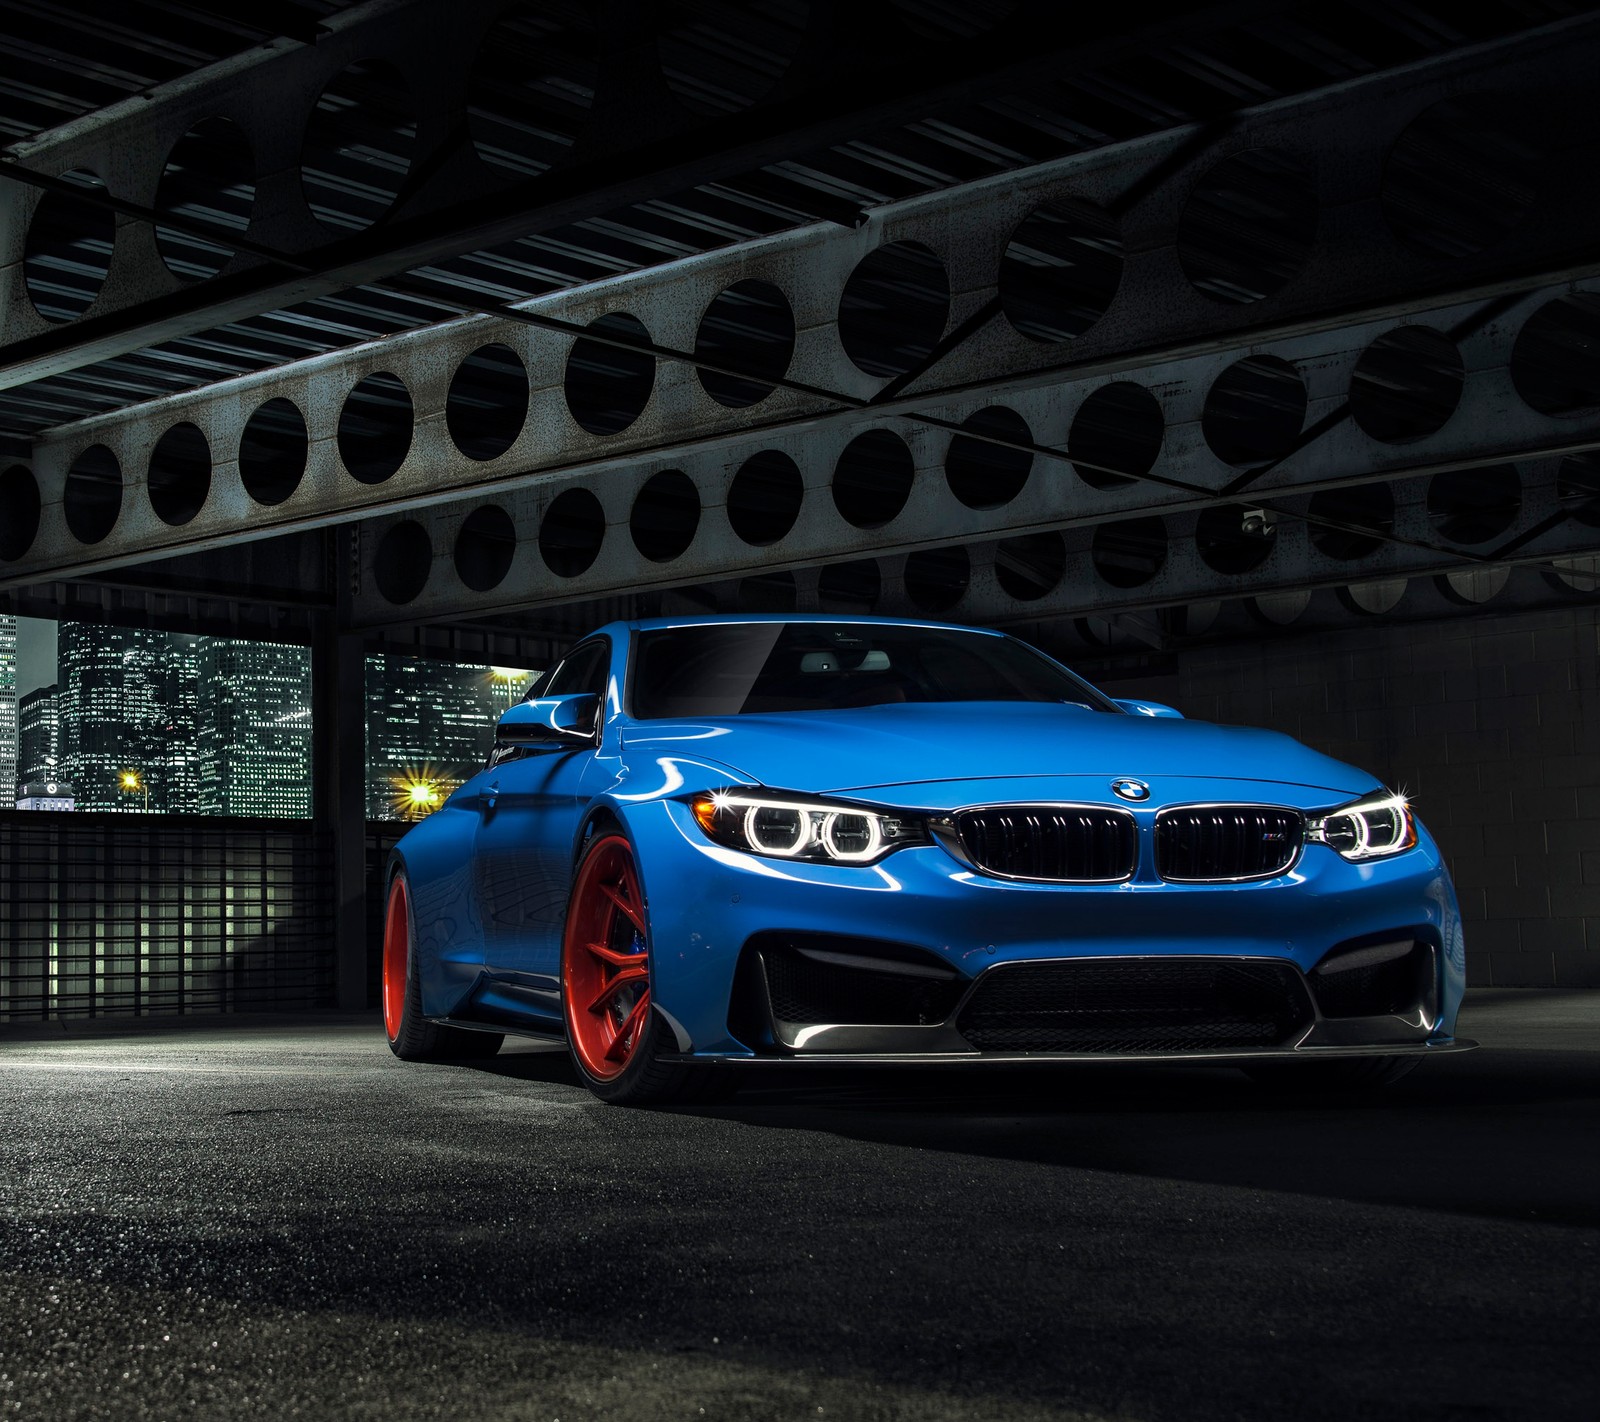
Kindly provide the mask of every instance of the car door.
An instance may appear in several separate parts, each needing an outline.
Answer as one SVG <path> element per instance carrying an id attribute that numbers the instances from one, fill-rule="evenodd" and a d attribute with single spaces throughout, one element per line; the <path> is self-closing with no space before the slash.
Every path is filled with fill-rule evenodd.
<path id="1" fill-rule="evenodd" d="M 485 771 L 475 841 L 474 870 L 484 929 L 485 967 L 494 976 L 553 991 L 559 984 L 561 936 L 571 878 L 573 843 L 581 813 L 603 776 L 595 764 L 595 747 L 518 748 Z M 575 648 L 538 690 L 544 696 L 588 691 L 603 700 L 610 659 L 609 643 L 596 639 Z"/>

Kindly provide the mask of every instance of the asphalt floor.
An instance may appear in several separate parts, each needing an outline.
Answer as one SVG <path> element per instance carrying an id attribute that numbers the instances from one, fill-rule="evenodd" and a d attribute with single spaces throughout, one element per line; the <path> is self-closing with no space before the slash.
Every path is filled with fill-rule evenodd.
<path id="1" fill-rule="evenodd" d="M 1482 992 L 1472 994 L 1460 1025 L 1483 1049 L 1430 1062 L 1378 1099 L 1282 1100 L 1230 1070 L 1167 1067 L 766 1074 L 717 1107 L 643 1111 L 601 1106 L 579 1088 L 563 1053 L 520 1044 L 472 1066 L 408 1066 L 391 1058 L 375 1020 L 345 1018 L 0 1029 L 0 1419 L 351 1418 L 589 1419 L 1273 1419 L 1600 1418 L 1600 993 Z"/>

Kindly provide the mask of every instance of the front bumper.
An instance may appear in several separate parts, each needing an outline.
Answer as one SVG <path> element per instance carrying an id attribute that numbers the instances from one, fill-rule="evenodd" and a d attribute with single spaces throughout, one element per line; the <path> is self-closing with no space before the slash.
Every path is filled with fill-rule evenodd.
<path id="1" fill-rule="evenodd" d="M 650 912 L 655 1000 L 673 1027 L 685 1058 L 862 1062 L 1144 1060 L 1193 1061 L 1450 1051 L 1465 978 L 1461 928 L 1455 897 L 1436 847 L 1425 834 L 1417 848 L 1390 859 L 1352 865 L 1324 846 L 1309 846 L 1290 870 L 1274 879 L 1242 884 L 1178 884 L 1142 876 L 1110 886 L 1018 883 L 978 875 L 937 846 L 904 849 L 869 868 L 779 861 L 725 849 L 709 843 L 677 801 L 627 807 Z M 1278 1037 L 1159 1046 L 1098 1044 L 1086 1052 L 1043 1039 L 1017 1050 L 994 1042 L 978 1047 L 962 1029 L 963 1016 L 982 987 L 1019 965 L 1084 964 L 1090 961 L 1270 966 L 1309 1005 Z M 949 974 L 955 992 L 937 1020 L 860 1021 L 752 1022 L 746 999 L 750 944 L 778 936 L 884 945 Z M 1382 1012 L 1325 1013 L 1313 988 L 1315 969 L 1333 952 L 1404 939 L 1427 953 L 1427 981 L 1409 1004 L 1389 1003 Z"/>

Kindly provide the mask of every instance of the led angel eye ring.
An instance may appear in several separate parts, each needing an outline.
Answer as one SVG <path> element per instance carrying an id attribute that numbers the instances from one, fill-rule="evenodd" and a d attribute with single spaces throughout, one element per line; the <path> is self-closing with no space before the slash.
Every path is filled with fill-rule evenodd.
<path id="1" fill-rule="evenodd" d="M 863 860 L 874 856 L 881 846 L 882 839 L 877 816 L 855 811 L 840 811 L 829 813 L 823 823 L 822 836 L 825 847 L 834 858 L 847 861 Z M 853 851 L 841 849 L 834 838 L 837 822 L 842 818 L 860 819 L 866 823 L 868 834 L 868 844 L 862 849 Z"/>
<path id="2" fill-rule="evenodd" d="M 780 857 L 793 857 L 803 852 L 809 842 L 810 818 L 809 813 L 786 806 L 752 803 L 745 813 L 743 828 L 746 841 L 760 852 Z M 797 833 L 793 844 L 788 846 L 775 846 L 767 844 L 757 830 L 757 816 L 764 809 L 787 810 L 798 817 Z"/>

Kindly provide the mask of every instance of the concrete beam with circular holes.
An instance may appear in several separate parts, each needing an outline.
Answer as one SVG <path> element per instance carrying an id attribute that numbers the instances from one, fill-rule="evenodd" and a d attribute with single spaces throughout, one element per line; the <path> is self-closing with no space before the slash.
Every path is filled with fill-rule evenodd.
<path id="1" fill-rule="evenodd" d="M 1082 609 L 1149 605 L 1256 588 L 1387 576 L 1392 568 L 1468 566 L 1549 522 L 1519 555 L 1573 554 L 1600 544 L 1594 525 L 1564 515 L 1598 496 L 1581 470 L 1558 488 L 1561 459 L 1600 447 L 1600 412 L 1545 413 L 1526 397 L 1549 403 L 1528 345 L 1573 298 L 1566 286 L 1533 292 L 1481 323 L 1482 305 L 1457 306 L 1269 343 L 1065 382 L 1026 378 L 918 409 L 932 426 L 874 412 L 832 416 L 789 429 L 547 478 L 503 493 L 371 520 L 363 528 L 354 620 L 362 625 L 450 618 L 867 559 L 890 565 L 922 550 L 1043 540 L 1059 550 L 1055 580 L 1031 593 Z M 1119 585 L 1076 557 L 1139 523 L 1153 524 L 1174 555 L 1165 576 Z M 1283 532 L 1265 572 L 1242 553 L 1211 552 L 1220 578 L 1209 578 L 1198 547 L 1224 548 L 1252 509 L 1265 510 Z M 1482 535 L 1471 517 L 1472 490 L 1491 475 L 1454 472 L 1492 469 L 1535 460 L 1541 477 L 1510 475 L 1510 514 Z M 989 595 L 961 611 L 992 619 L 1027 613 Z M 1251 409 L 1276 399 L 1288 420 L 1274 430 Z M 1352 538 L 1371 547 L 1353 561 L 1322 552 Z M 1371 522 L 1377 536 L 1341 535 L 1339 525 Z M 1118 480 L 1109 467 L 1151 477 Z M 1086 446 L 1100 463 L 1073 462 Z M 984 444 L 971 430 L 1013 442 Z"/>
<path id="2" fill-rule="evenodd" d="M 1585 444 L 1580 420 L 1481 398 L 1511 378 L 1514 354 L 1492 345 L 1513 311 L 1527 317 L 1533 291 L 1600 271 L 1588 234 L 1600 223 L 1600 191 L 1587 184 L 1523 184 L 1507 165 L 1527 134 L 1514 117 L 1486 170 L 1473 167 L 1488 119 L 1461 96 L 1490 91 L 1545 101 L 1585 92 L 1594 47 L 1585 28 L 1557 27 L 1505 48 L 1465 53 L 1251 111 L 1203 149 L 1182 132 L 1133 142 L 885 208 L 859 230 L 815 227 L 526 303 L 517 314 L 456 321 L 56 429 L 36 443 L 33 468 L 0 469 L 0 584 L 34 582 L 274 533 L 592 480 L 614 525 L 637 484 L 669 463 L 733 460 L 774 443 L 800 442 L 815 485 L 824 449 L 865 418 L 910 434 L 920 469 L 938 464 L 947 421 L 1027 387 L 1037 443 L 1059 443 L 1063 405 L 1128 372 L 1159 393 L 1169 434 L 1155 480 L 1195 442 L 1193 413 L 1220 372 L 1256 349 L 1288 354 L 1326 391 L 1307 405 L 1309 421 L 1330 409 L 1343 371 L 1387 325 L 1424 314 L 1469 345 L 1484 334 L 1456 428 L 1439 432 L 1456 463 Z M 751 280 L 778 291 L 794 322 L 794 349 L 780 386 L 753 404 L 730 408 L 705 390 L 706 314 L 724 292 Z M 808 561 L 1075 521 L 1081 512 L 1039 507 L 1031 494 L 998 520 L 936 501 L 904 525 L 803 554 Z M 513 396 L 526 410 L 499 451 L 471 458 L 475 413 L 504 414 L 495 404 L 451 397 L 491 345 L 524 371 Z M 295 479 L 252 480 L 263 405 L 287 400 L 305 428 L 303 468 Z M 627 312 L 653 343 L 644 397 L 618 410 L 631 352 L 578 343 L 574 333 Z M 1426 440 L 1335 469 L 1279 468 L 1274 477 L 1341 481 L 1417 471 Z M 176 424 L 194 425 L 210 458 L 166 469 L 157 453 Z M 1587 291 L 1569 299 L 1555 341 L 1578 339 L 1595 318 Z M 1445 190 L 1429 184 L 1424 158 L 1441 144 L 1465 164 Z M 1103 502 L 1104 518 L 1170 498 L 1144 487 Z M 1569 155 L 1595 146 L 1592 114 L 1560 132 Z M 1226 496 L 1229 473 L 1193 475 L 1187 498 Z M 665 575 L 706 577 L 739 551 L 731 546 Z M 736 341 L 712 349 L 711 365 L 745 369 L 751 354 Z M 613 389 L 596 403 L 585 392 L 585 367 Z M 918 334 L 917 324 L 945 286 L 949 305 Z M 1268 213 L 1237 231 L 1245 202 Z M 546 594 L 514 585 L 522 605 Z"/>

